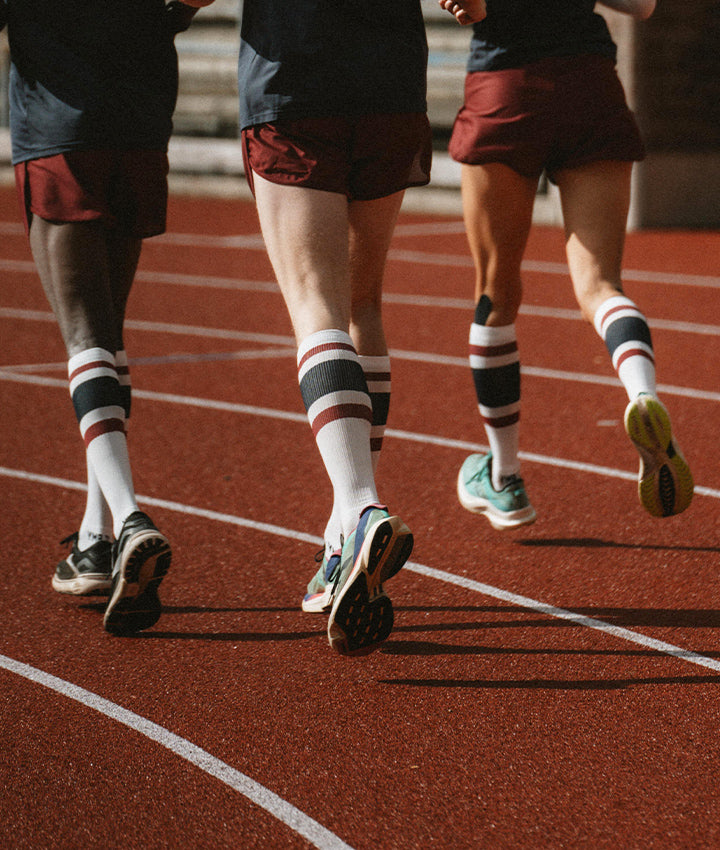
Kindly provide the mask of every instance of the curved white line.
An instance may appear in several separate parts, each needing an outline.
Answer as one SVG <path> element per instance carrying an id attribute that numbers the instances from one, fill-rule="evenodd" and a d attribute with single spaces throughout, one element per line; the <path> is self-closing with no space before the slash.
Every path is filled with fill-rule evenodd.
<path id="1" fill-rule="evenodd" d="M 307 815 L 260 784 L 201 748 L 161 726 L 92 692 L 26 664 L 0 654 L 0 667 L 94 710 L 139 733 L 169 750 L 230 787 L 270 814 L 321 850 L 353 850 L 350 846 Z"/>
<path id="2" fill-rule="evenodd" d="M 571 621 L 579 625 L 597 630 L 629 642 L 648 647 L 660 653 L 672 656 L 696 665 L 720 671 L 720 662 L 702 655 L 612 624 L 582 615 L 464 577 L 409 561 L 404 569 L 530 610 L 557 618 Z M 321 537 L 290 529 L 167 500 L 138 495 L 138 501 L 150 506 L 234 525 L 322 546 L 323 541 Z M 82 483 L 0 467 L 0 475 L 27 480 L 50 485 L 79 490 L 87 489 Z"/>

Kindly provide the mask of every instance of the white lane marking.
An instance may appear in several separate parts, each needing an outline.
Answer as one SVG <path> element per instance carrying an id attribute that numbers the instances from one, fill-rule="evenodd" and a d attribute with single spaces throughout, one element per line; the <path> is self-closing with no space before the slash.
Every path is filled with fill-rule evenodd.
<path id="1" fill-rule="evenodd" d="M 175 404 L 209 410 L 215 410 L 306 424 L 308 419 L 304 413 L 187 396 L 133 389 L 133 397 L 157 402 Z M 528 462 L 606 477 L 632 481 L 636 480 L 637 473 L 594 464 L 529 452 L 521 451 L 518 457 Z M 490 448 L 485 444 L 433 435 L 388 428 L 385 433 L 386 437 L 424 444 L 458 449 L 471 452 L 487 452 Z M 67 390 L 67 380 L 0 370 L 0 380 L 51 387 Z M 720 489 L 695 485 L 694 494 L 720 499 Z"/>
<path id="2" fill-rule="evenodd" d="M 127 320 L 124 326 L 129 329 L 207 338 L 226 339 L 280 346 L 280 350 L 270 354 L 233 352 L 199 355 L 200 359 L 238 359 L 268 356 L 275 357 L 294 356 L 295 345 L 293 337 L 273 334 L 264 334 L 207 327 L 131 320 Z M 525 376 L 592 384 L 621 387 L 621 383 L 616 376 L 605 376 L 528 366 L 521 366 L 521 373 Z M 390 349 L 390 356 L 395 359 L 468 368 L 467 357 L 461 357 L 396 349 Z M 692 388 L 680 387 L 668 384 L 658 384 L 658 392 L 710 401 L 720 401 L 720 393 Z M 0 307 L 0 318 L 8 318 L 55 323 L 54 316 L 49 312 Z M 21 364 L 3 367 L 5 376 L 11 372 L 42 371 L 45 364 Z M 720 326 L 696 326 L 694 332 L 720 335 Z M 162 358 L 152 361 L 141 358 L 133 358 L 130 362 L 163 362 Z M 189 358 L 186 362 L 192 362 L 193 355 L 183 355 Z M 172 362 L 171 358 L 177 355 L 168 355 L 168 362 Z M 53 364 L 49 368 L 56 369 L 57 365 Z"/>
<path id="3" fill-rule="evenodd" d="M 720 671 L 720 661 L 622 627 L 615 626 L 598 619 L 589 617 L 465 577 L 414 562 L 408 562 L 403 569 L 475 592 L 537 613 L 572 622 L 579 626 L 596 630 L 625 641 L 646 647 L 658 652 L 698 666 Z M 258 522 L 233 515 L 188 505 L 174 501 L 144 496 L 137 496 L 140 503 L 166 510 L 233 525 L 308 543 L 317 546 L 323 543 L 322 537 L 279 526 Z M 36 483 L 81 491 L 87 489 L 83 483 L 8 468 L 0 466 L 0 476 L 30 481 Z"/>
<path id="4" fill-rule="evenodd" d="M 351 850 L 350 846 L 303 812 L 251 778 L 199 747 L 163 727 L 92 692 L 24 663 L 0 654 L 0 668 L 4 669 L 94 710 L 142 735 L 165 748 L 236 791 L 267 812 L 318 848 L 325 850 Z"/>

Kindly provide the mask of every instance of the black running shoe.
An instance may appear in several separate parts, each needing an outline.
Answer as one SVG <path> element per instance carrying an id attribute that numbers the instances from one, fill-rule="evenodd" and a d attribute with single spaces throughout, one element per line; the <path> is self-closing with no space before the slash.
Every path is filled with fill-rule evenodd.
<path id="1" fill-rule="evenodd" d="M 112 568 L 112 547 L 109 541 L 100 540 L 81 552 L 78 547 L 78 531 L 61 541 L 62 546 L 72 542 L 71 553 L 57 564 L 52 580 L 52 588 L 60 593 L 79 596 L 104 595 L 110 592 Z"/>
<path id="2" fill-rule="evenodd" d="M 129 634 L 149 628 L 157 622 L 161 614 L 161 605 L 158 593 L 159 586 L 170 566 L 171 552 L 168 540 L 158 530 L 146 514 L 137 510 L 127 518 L 113 547 L 114 552 L 111 595 L 104 616 L 104 629 L 113 634 Z"/>

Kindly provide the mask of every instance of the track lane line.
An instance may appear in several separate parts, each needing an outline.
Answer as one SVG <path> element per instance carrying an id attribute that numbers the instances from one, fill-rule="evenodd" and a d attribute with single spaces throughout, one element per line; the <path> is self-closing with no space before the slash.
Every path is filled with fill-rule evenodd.
<path id="1" fill-rule="evenodd" d="M 720 672 L 720 661 L 651 637 L 638 632 L 577 613 L 465 577 L 414 562 L 407 562 L 403 569 L 538 613 L 573 623 L 652 650 L 688 663 Z M 318 547 L 323 545 L 322 537 L 276 525 L 261 523 L 241 517 L 159 498 L 137 495 L 138 502 L 152 507 L 219 522 L 313 544 Z M 28 481 L 73 490 L 86 490 L 86 486 L 79 482 L 4 467 L 0 467 L 0 476 Z"/>
<path id="2" fill-rule="evenodd" d="M 298 423 L 307 425 L 307 418 L 304 413 L 274 409 L 217 400 L 144 390 L 133 388 L 133 397 L 163 403 L 175 404 L 209 410 L 216 410 Z M 519 455 L 520 459 L 532 463 L 623 480 L 637 481 L 637 473 L 605 466 L 536 453 L 521 451 Z M 472 452 L 488 452 L 490 447 L 485 444 L 398 429 L 388 428 L 385 433 L 386 437 L 428 445 L 432 445 Z M 67 380 L 0 370 L 0 380 L 51 387 L 67 390 Z M 695 484 L 694 494 L 720 499 L 720 489 Z"/>
<path id="3" fill-rule="evenodd" d="M 321 850 L 352 850 L 351 846 L 300 810 L 251 778 L 194 744 L 163 727 L 88 690 L 24 663 L 0 654 L 0 668 L 26 679 L 87 707 L 137 732 L 175 754 L 226 785 L 251 801 Z"/>

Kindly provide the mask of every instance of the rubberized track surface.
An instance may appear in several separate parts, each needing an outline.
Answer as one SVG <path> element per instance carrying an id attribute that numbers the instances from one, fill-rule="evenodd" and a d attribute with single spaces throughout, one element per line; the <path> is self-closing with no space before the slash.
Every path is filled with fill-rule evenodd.
<path id="1" fill-rule="evenodd" d="M 418 215 L 401 217 L 388 269 L 386 318 L 393 357 L 393 401 L 379 479 L 381 497 L 415 532 L 413 560 L 388 586 L 396 611 L 396 628 L 381 650 L 364 659 L 344 659 L 329 650 L 323 616 L 303 614 L 300 603 L 330 505 L 329 487 L 301 408 L 289 323 L 264 254 L 252 205 L 237 201 L 172 199 L 168 235 L 147 242 L 130 307 L 127 336 L 134 386 L 131 450 L 141 503 L 172 542 L 175 561 L 162 589 L 164 615 L 152 630 L 127 640 L 103 633 L 98 601 L 60 597 L 49 585 L 62 537 L 76 529 L 84 502 L 84 459 L 67 391 L 63 348 L 30 260 L 11 189 L 0 192 L 0 472 L 3 555 L 0 606 L 0 711 L 2 716 L 0 845 L 16 848 L 215 848 L 716 847 L 720 842 L 718 797 L 720 693 L 720 467 L 718 463 L 720 234 L 643 232 L 628 237 L 626 290 L 651 318 L 662 398 L 696 478 L 696 498 L 686 515 L 659 521 L 644 514 L 636 499 L 637 457 L 621 426 L 626 398 L 592 329 L 580 320 L 563 263 L 562 236 L 556 229 L 534 229 L 525 264 L 526 300 L 518 325 L 523 367 L 523 473 L 539 519 L 532 528 L 501 534 L 459 506 L 453 488 L 463 456 L 484 444 L 466 359 L 472 273 L 460 222 Z"/>

